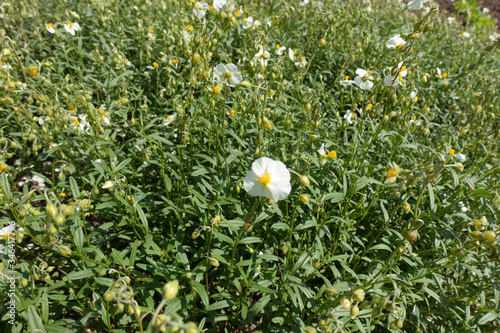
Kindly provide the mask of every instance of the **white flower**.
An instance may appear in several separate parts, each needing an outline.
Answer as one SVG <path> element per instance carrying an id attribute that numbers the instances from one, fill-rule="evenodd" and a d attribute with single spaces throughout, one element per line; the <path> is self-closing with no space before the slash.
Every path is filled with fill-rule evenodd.
<path id="1" fill-rule="evenodd" d="M 144 145 L 146 141 L 146 139 L 140 139 L 142 140 L 138 140 L 134 145 L 134 146 L 138 151 L 142 151 L 144 147 Z"/>
<path id="2" fill-rule="evenodd" d="M 451 98 L 454 99 L 460 99 L 460 95 L 461 95 L 460 93 L 456 93 L 454 90 L 450 95 Z"/>
<path id="3" fill-rule="evenodd" d="M 414 0 L 409 2 L 408 1 L 407 8 L 410 10 L 420 10 L 423 6 L 424 3 L 428 2 L 428 0 Z"/>
<path id="4" fill-rule="evenodd" d="M 13 238 L 14 236 L 14 227 L 11 225 L 5 227 L 0 230 L 0 238 L 4 240 L 6 240 L 10 237 Z"/>
<path id="5" fill-rule="evenodd" d="M 462 32 L 462 36 L 466 38 L 469 38 L 470 37 L 470 33 L 468 32 Z"/>
<path id="6" fill-rule="evenodd" d="M 296 62 L 295 65 L 300 67 L 301 68 L 305 68 L 307 64 L 306 57 L 302 57 L 302 60 L 300 62 Z"/>
<path id="7" fill-rule="evenodd" d="M 256 28 L 261 25 L 261 22 L 259 20 L 255 20 L 253 24 L 255 28 Z"/>
<path id="8" fill-rule="evenodd" d="M 45 122 L 47 122 L 51 120 L 51 117 L 49 116 L 42 116 L 38 118 L 38 122 L 40 126 L 43 126 Z"/>
<path id="9" fill-rule="evenodd" d="M 81 28 L 78 23 L 71 23 L 68 25 L 69 24 L 64 24 L 64 27 L 65 31 L 73 35 L 75 35 L 75 31 L 77 31 L 81 29 Z"/>
<path id="10" fill-rule="evenodd" d="M 250 196 L 262 196 L 277 201 L 285 199 L 291 193 L 291 186 L 290 182 L 291 176 L 284 163 L 270 159 L 266 157 L 262 157 L 253 162 L 252 166 L 252 170 L 249 171 L 244 180 L 244 188 Z"/>
<path id="11" fill-rule="evenodd" d="M 466 212 L 469 210 L 465 205 L 463 202 L 460 202 L 458 203 L 461 208 L 461 211 L 465 213 Z"/>
<path id="12" fill-rule="evenodd" d="M 489 36 L 489 39 L 492 41 L 496 41 L 500 36 L 500 34 L 497 32 L 495 32 L 495 33 Z"/>
<path id="13" fill-rule="evenodd" d="M 489 13 L 490 11 L 488 8 L 484 7 L 482 9 L 482 13 L 485 14 Z"/>
<path id="14" fill-rule="evenodd" d="M 405 44 L 406 44 L 405 40 L 401 38 L 399 34 L 397 34 L 389 39 L 386 45 L 387 48 L 399 48 Z"/>
<path id="15" fill-rule="evenodd" d="M 70 126 L 76 131 L 77 130 L 79 134 L 83 134 L 90 129 L 90 125 L 88 121 L 86 121 L 86 115 L 81 114 L 77 117 L 71 116 L 69 118 L 70 122 Z"/>
<path id="16" fill-rule="evenodd" d="M 370 70 L 357 69 L 355 74 L 359 74 L 354 78 L 354 84 L 355 84 L 359 87 L 364 90 L 370 90 L 373 86 L 373 81 L 372 83 L 373 77 L 369 74 Z"/>
<path id="17" fill-rule="evenodd" d="M 199 19 L 203 18 L 204 17 L 206 12 L 209 7 L 207 3 L 203 2 L 196 2 L 193 9 L 195 16 Z"/>
<path id="18" fill-rule="evenodd" d="M 52 34 L 56 33 L 55 32 L 55 28 L 54 28 L 52 23 L 47 23 L 49 24 L 45 24 L 45 26 L 48 32 Z"/>
<path id="19" fill-rule="evenodd" d="M 284 51 L 286 51 L 287 48 L 285 46 L 281 46 L 278 44 L 276 44 L 276 49 L 275 53 L 278 55 L 282 55 Z"/>
<path id="20" fill-rule="evenodd" d="M 332 150 L 331 151 L 327 153 L 325 149 L 325 144 L 323 143 L 321 147 L 317 150 L 320 155 L 320 156 L 322 159 L 331 158 L 336 158 L 337 156 L 336 152 Z"/>
<path id="21" fill-rule="evenodd" d="M 218 10 L 222 8 L 223 8 L 223 7 L 227 2 L 227 0 L 214 0 L 213 5 L 214 8 Z"/>
<path id="22" fill-rule="evenodd" d="M 384 79 L 384 85 L 387 86 L 397 85 L 398 84 L 403 85 L 401 82 L 402 78 L 406 76 L 407 75 L 407 71 L 406 66 L 402 66 L 403 62 L 399 62 L 401 63 L 398 63 L 398 68 L 401 68 L 397 77 L 390 75 L 386 76 Z"/>
<path id="23" fill-rule="evenodd" d="M 456 18 L 454 17 L 447 17 L 447 20 L 449 24 L 451 24 L 456 21 Z"/>
<path id="24" fill-rule="evenodd" d="M 293 61 L 295 60 L 295 56 L 298 52 L 295 50 L 291 50 L 293 49 L 289 48 L 288 51 L 289 58 Z"/>
<path id="25" fill-rule="evenodd" d="M 261 64 L 263 66 L 267 66 L 268 60 L 270 57 L 270 53 L 267 51 L 266 51 L 261 47 L 259 51 L 254 57 L 254 61 Z"/>
<path id="26" fill-rule="evenodd" d="M 253 17 L 250 16 L 250 17 L 244 19 L 243 22 L 242 27 L 245 29 L 251 28 L 253 25 L 254 20 Z"/>
<path id="27" fill-rule="evenodd" d="M 356 116 L 356 114 L 350 110 L 347 110 L 347 112 L 344 116 L 344 118 L 349 122 L 347 123 L 352 124 L 353 122 L 353 120 Z"/>
<path id="28" fill-rule="evenodd" d="M 191 37 L 188 31 L 184 30 L 181 30 L 181 38 L 182 38 L 186 41 L 190 41 L 191 39 Z"/>
<path id="29" fill-rule="evenodd" d="M 104 127 L 106 127 L 110 125 L 110 121 L 109 117 L 105 115 L 101 115 L 101 125 Z"/>
<path id="30" fill-rule="evenodd" d="M 177 116 L 176 114 L 172 114 L 167 116 L 165 121 L 163 122 L 162 126 L 167 126 L 175 120 Z"/>
<path id="31" fill-rule="evenodd" d="M 454 157 L 460 162 L 465 162 L 466 160 L 466 156 L 464 154 L 458 153 L 457 155 L 456 153 Z"/>
<path id="32" fill-rule="evenodd" d="M 410 93 L 410 98 L 412 99 L 416 99 L 414 98 L 418 97 L 418 91 L 415 90 Z"/>
<path id="33" fill-rule="evenodd" d="M 300 6 L 304 6 L 308 4 L 309 4 L 310 0 L 304 0 L 303 2 L 302 0 L 299 4 Z"/>
<path id="34" fill-rule="evenodd" d="M 223 84 L 227 84 L 228 86 L 233 87 L 240 83 L 242 80 L 242 76 L 239 72 L 237 66 L 233 64 L 220 64 L 215 67 L 213 72 L 218 81 Z"/>

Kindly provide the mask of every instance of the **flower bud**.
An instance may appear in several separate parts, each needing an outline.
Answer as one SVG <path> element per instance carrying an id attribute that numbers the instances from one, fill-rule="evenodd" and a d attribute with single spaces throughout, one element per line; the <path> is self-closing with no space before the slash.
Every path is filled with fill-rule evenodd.
<path id="1" fill-rule="evenodd" d="M 65 218 L 63 214 L 58 214 L 55 219 L 55 224 L 57 227 L 61 227 L 64 223 L 65 222 Z"/>
<path id="2" fill-rule="evenodd" d="M 334 287 L 330 286 L 325 289 L 325 292 L 328 296 L 333 297 L 336 293 L 336 289 Z"/>
<path id="3" fill-rule="evenodd" d="M 309 199 L 310 201 L 309 195 L 306 194 L 302 194 L 300 197 L 300 201 L 303 203 L 305 203 L 309 202 Z"/>
<path id="4" fill-rule="evenodd" d="M 172 281 L 167 283 L 163 288 L 163 296 L 167 299 L 169 300 L 174 298 L 177 294 L 179 289 L 179 284 L 178 280 L 174 280 Z"/>
<path id="5" fill-rule="evenodd" d="M 408 241 L 413 243 L 417 241 L 419 237 L 419 232 L 417 230 L 413 229 L 414 230 L 409 231 L 405 237 Z"/>
<path id="6" fill-rule="evenodd" d="M 105 189 L 110 189 L 108 190 L 113 191 L 115 186 L 114 187 L 114 182 L 109 180 L 104 183 L 104 185 L 100 188 Z"/>
<path id="7" fill-rule="evenodd" d="M 351 305 L 351 301 L 349 299 L 345 298 L 341 300 L 341 304 L 344 309 L 348 309 Z"/>
<path id="8" fill-rule="evenodd" d="M 310 181 L 308 177 L 309 176 L 304 175 L 300 177 L 300 181 L 301 185 L 306 186 L 310 186 Z"/>
<path id="9" fill-rule="evenodd" d="M 317 333 L 317 331 L 314 327 L 310 326 L 306 326 L 305 331 L 307 333 Z"/>
<path id="10" fill-rule="evenodd" d="M 364 290 L 359 288 L 360 289 L 355 289 L 353 292 L 353 298 L 358 301 L 361 302 L 363 301 L 365 297 L 365 293 Z"/>
<path id="11" fill-rule="evenodd" d="M 107 291 L 104 295 L 104 299 L 108 302 L 112 301 L 116 295 L 115 293 L 111 291 Z"/>
<path id="12" fill-rule="evenodd" d="M 67 217 L 73 214 L 74 212 L 74 210 L 72 206 L 70 205 L 63 205 L 62 210 L 62 214 L 66 217 Z"/>
<path id="13" fill-rule="evenodd" d="M 350 314 L 351 318 L 352 318 L 356 317 L 360 310 L 358 306 L 357 305 L 353 305 L 355 306 L 351 307 Z"/>
<path id="14" fill-rule="evenodd" d="M 459 172 L 463 172 L 464 171 L 464 167 L 462 163 L 456 163 L 454 167 L 455 170 Z"/>
<path id="15" fill-rule="evenodd" d="M 482 237 L 482 233 L 479 231 L 472 231 L 474 232 L 470 232 L 469 234 L 472 238 L 476 239 L 480 239 Z"/>
<path id="16" fill-rule="evenodd" d="M 55 218 L 57 216 L 58 212 L 57 208 L 54 204 L 50 203 L 46 206 L 46 209 L 47 215 L 53 218 Z"/>
<path id="17" fill-rule="evenodd" d="M 411 208 L 409 204 L 406 201 L 403 205 L 403 211 L 407 214 L 408 214 Z"/>
<path id="18" fill-rule="evenodd" d="M 250 88 L 252 85 L 250 82 L 245 80 L 245 81 L 240 82 L 240 85 L 246 88 Z"/>
<path id="19" fill-rule="evenodd" d="M 264 129 L 268 130 L 271 130 L 273 128 L 273 124 L 267 117 L 263 117 L 262 120 L 261 125 Z"/>
<path id="20" fill-rule="evenodd" d="M 483 238 L 488 242 L 493 242 L 495 240 L 496 236 L 495 232 L 493 231 L 485 231 L 483 234 Z"/>
<path id="21" fill-rule="evenodd" d="M 219 266 L 219 262 L 218 260 L 214 258 L 210 258 L 210 260 L 209 261 L 212 266 L 217 267 Z"/>

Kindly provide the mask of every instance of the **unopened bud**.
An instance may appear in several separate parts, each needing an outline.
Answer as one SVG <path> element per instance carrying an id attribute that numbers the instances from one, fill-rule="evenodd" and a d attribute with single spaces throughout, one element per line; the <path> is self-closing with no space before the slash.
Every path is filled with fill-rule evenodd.
<path id="1" fill-rule="evenodd" d="M 358 301 L 361 302 L 363 301 L 365 297 L 365 293 L 363 289 L 355 289 L 353 292 L 353 298 Z"/>
<path id="2" fill-rule="evenodd" d="M 168 282 L 163 288 L 163 296 L 167 299 L 169 300 L 174 298 L 177 294 L 179 289 L 179 284 L 178 280 L 173 280 L 175 281 Z"/>
<path id="3" fill-rule="evenodd" d="M 309 176 L 304 175 L 300 177 L 300 181 L 301 185 L 306 186 L 310 186 L 310 181 L 308 177 Z"/>
<path id="4" fill-rule="evenodd" d="M 356 305 L 355 305 L 351 308 L 350 313 L 351 318 L 352 318 L 356 317 L 360 310 L 358 306 Z"/>
<path id="5" fill-rule="evenodd" d="M 325 289 L 325 292 L 328 296 L 333 297 L 336 293 L 336 289 L 334 287 L 330 286 Z"/>

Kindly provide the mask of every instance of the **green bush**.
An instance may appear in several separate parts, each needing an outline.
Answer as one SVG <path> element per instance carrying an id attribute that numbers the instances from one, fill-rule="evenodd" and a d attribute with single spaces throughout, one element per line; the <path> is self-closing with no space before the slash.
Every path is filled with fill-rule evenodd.
<path id="1" fill-rule="evenodd" d="M 218 10 L 190 0 L 106 1 L 21 1 L 2 5 L 0 67 L 0 192 L 2 332 L 379 332 L 492 332 L 498 327 L 499 285 L 498 232 L 500 168 L 498 143 L 500 136 L 499 40 L 485 24 L 464 28 L 443 19 L 431 1 L 418 10 L 408 9 L 420 3 L 393 0 L 351 1 L 289 1 L 249 0 L 226 4 Z"/>

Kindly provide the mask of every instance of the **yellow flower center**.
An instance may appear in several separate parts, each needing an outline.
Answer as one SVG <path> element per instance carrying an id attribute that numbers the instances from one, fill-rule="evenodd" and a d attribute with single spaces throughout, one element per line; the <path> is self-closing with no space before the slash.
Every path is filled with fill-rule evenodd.
<path id="1" fill-rule="evenodd" d="M 276 49 L 280 49 L 280 45 L 278 44 L 276 44 Z"/>
<path id="2" fill-rule="evenodd" d="M 328 159 L 329 158 L 337 158 L 337 155 L 335 151 L 333 150 L 331 151 L 327 154 Z"/>
<path id="3" fill-rule="evenodd" d="M 345 80 L 349 80 L 350 76 L 346 75 L 345 78 Z"/>
<path id="4" fill-rule="evenodd" d="M 158 65 L 157 62 L 153 62 L 153 67 L 156 68 L 157 68 Z"/>
<path id="5" fill-rule="evenodd" d="M 391 168 L 391 169 L 388 170 L 386 175 L 386 179 L 388 179 L 396 176 L 397 174 L 395 170 Z"/>
<path id="6" fill-rule="evenodd" d="M 401 68 L 401 71 L 405 71 L 407 68 L 408 67 L 404 66 Z"/>
<path id="7" fill-rule="evenodd" d="M 193 25 L 192 27 L 191 25 L 188 29 L 191 31 L 195 30 L 194 29 Z"/>
<path id="8" fill-rule="evenodd" d="M 244 20 L 245 23 L 248 23 L 248 19 L 246 17 Z"/>
<path id="9" fill-rule="evenodd" d="M 293 52 L 293 55 L 296 55 L 298 53 L 295 49 Z"/>
<path id="10" fill-rule="evenodd" d="M 454 149 L 450 149 L 449 152 L 449 153 L 451 156 L 455 156 L 455 152 Z"/>
<path id="11" fill-rule="evenodd" d="M 71 24 L 70 22 L 69 27 L 72 28 L 74 24 L 72 22 Z"/>
<path id="12" fill-rule="evenodd" d="M 5 233 L 3 236 L 3 238 L 4 242 L 6 240 L 10 237 L 10 238 L 14 238 L 14 235 L 10 233 Z"/>
<path id="13" fill-rule="evenodd" d="M 441 76 L 443 77 L 441 78 L 446 78 L 448 76 L 447 73 L 443 73 Z"/>
<path id="14" fill-rule="evenodd" d="M 171 116 L 169 115 L 168 114 L 167 118 L 171 123 L 173 120 Z"/>
<path id="15" fill-rule="evenodd" d="M 150 34 L 151 33 L 154 31 L 151 29 L 148 30 Z"/>
<path id="16" fill-rule="evenodd" d="M 397 44 L 396 47 L 399 48 L 404 45 L 402 44 L 404 43 L 399 43 L 401 44 Z"/>
<path id="17" fill-rule="evenodd" d="M 271 182 L 271 177 L 270 173 L 266 172 L 259 178 L 256 178 L 256 180 L 263 184 L 266 188 Z"/>
<path id="18" fill-rule="evenodd" d="M 61 197 L 66 197 L 67 196 L 65 192 L 62 192 L 61 195 Z"/>
<path id="19" fill-rule="evenodd" d="M 214 90 L 215 93 L 218 94 L 220 93 L 221 89 L 219 87 L 215 87 Z"/>
<path id="20" fill-rule="evenodd" d="M 76 125 L 77 125 L 78 127 L 79 123 L 78 119 L 74 118 L 71 122 Z"/>
<path id="21" fill-rule="evenodd" d="M 235 116 L 235 111 L 233 110 L 230 111 L 230 116 L 233 117 Z"/>
<path id="22" fill-rule="evenodd" d="M 173 61 L 174 63 L 178 63 L 180 61 L 178 59 L 174 59 Z"/>
<path id="23" fill-rule="evenodd" d="M 53 26 L 54 25 L 50 23 L 45 26 L 48 28 L 52 28 Z"/>
<path id="24" fill-rule="evenodd" d="M 367 107 L 367 109 L 370 109 L 374 106 L 372 104 L 368 104 Z"/>
<path id="25" fill-rule="evenodd" d="M 214 6 L 212 6 L 214 5 L 210 6 L 210 10 L 214 10 Z"/>

